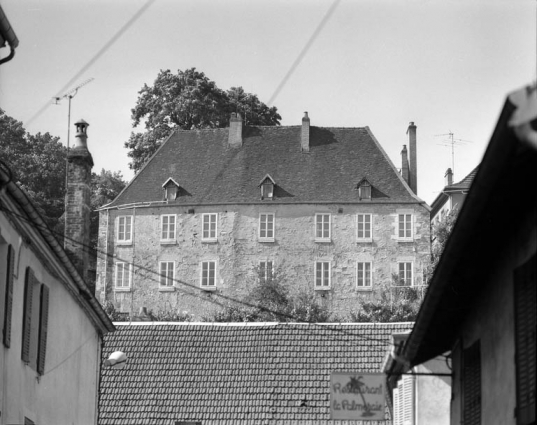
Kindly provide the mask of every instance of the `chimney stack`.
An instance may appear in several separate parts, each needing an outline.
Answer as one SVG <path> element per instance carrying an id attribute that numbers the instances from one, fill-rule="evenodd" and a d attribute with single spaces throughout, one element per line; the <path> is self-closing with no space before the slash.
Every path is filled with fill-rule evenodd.
<path id="1" fill-rule="evenodd" d="M 231 114 L 229 131 L 228 142 L 231 147 L 242 147 L 242 119 L 240 113 L 233 113 Z"/>
<path id="2" fill-rule="evenodd" d="M 310 142 L 310 120 L 308 116 L 308 112 L 304 112 L 304 116 L 302 119 L 301 140 L 301 148 L 302 152 L 309 152 Z"/>
<path id="3" fill-rule="evenodd" d="M 79 120 L 75 124 L 77 132 L 74 145 L 69 151 L 67 157 L 68 165 L 65 210 L 65 231 L 64 248 L 77 270 L 94 293 L 94 282 L 89 279 L 89 267 L 90 261 L 88 248 L 90 241 L 89 235 L 90 231 L 90 214 L 91 210 L 90 201 L 91 192 L 90 188 L 91 176 L 91 171 L 94 164 L 91 154 L 87 148 L 87 128 L 89 124 L 83 120 Z"/>
<path id="4" fill-rule="evenodd" d="M 453 184 L 453 176 L 452 169 L 450 168 L 448 168 L 445 174 L 445 186 L 449 186 Z"/>
<path id="5" fill-rule="evenodd" d="M 414 125 L 414 122 L 410 122 L 407 131 L 407 133 L 409 136 L 409 186 L 417 196 L 417 163 L 416 140 L 416 125 Z"/>
<path id="6" fill-rule="evenodd" d="M 409 179 L 409 165 L 406 145 L 403 145 L 403 148 L 401 152 L 402 160 L 402 164 L 401 173 L 403 178 L 407 184 L 410 184 Z"/>

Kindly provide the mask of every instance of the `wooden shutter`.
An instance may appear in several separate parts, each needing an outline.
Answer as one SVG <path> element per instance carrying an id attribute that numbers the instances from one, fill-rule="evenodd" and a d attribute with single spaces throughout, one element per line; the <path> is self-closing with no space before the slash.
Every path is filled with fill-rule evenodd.
<path id="1" fill-rule="evenodd" d="M 414 425 L 415 421 L 414 420 L 414 379 L 415 377 L 411 375 L 402 375 L 402 397 L 401 401 L 402 421 L 401 423 L 404 425 Z"/>
<path id="2" fill-rule="evenodd" d="M 39 340 L 38 351 L 37 366 L 37 370 L 40 375 L 44 375 L 47 338 L 48 319 L 49 295 L 49 289 L 45 284 L 41 285 L 40 308 Z"/>
<path id="3" fill-rule="evenodd" d="M 536 359 L 537 294 L 536 290 L 537 280 L 537 255 L 535 255 L 514 271 L 515 309 L 516 378 L 517 396 L 517 424 L 524 425 L 535 423 L 536 417 L 536 395 L 535 390 L 537 382 L 536 377 Z"/>
<path id="4" fill-rule="evenodd" d="M 11 331 L 12 305 L 13 303 L 13 290 L 14 268 L 14 263 L 15 255 L 13 247 L 10 245 L 8 246 L 7 267 L 5 301 L 3 335 L 3 344 L 8 348 L 10 347 Z"/>
<path id="5" fill-rule="evenodd" d="M 463 351 L 463 366 L 462 383 L 463 389 L 463 421 L 464 425 L 477 425 L 481 424 L 481 369 L 480 346 L 480 342 L 476 341 L 475 343 Z"/>
<path id="6" fill-rule="evenodd" d="M 33 297 L 33 286 L 35 279 L 33 272 L 30 267 L 27 267 L 25 277 L 24 298 L 23 321 L 23 327 L 22 350 L 21 357 L 24 362 L 29 363 L 30 361 L 31 330 L 31 324 Z"/>

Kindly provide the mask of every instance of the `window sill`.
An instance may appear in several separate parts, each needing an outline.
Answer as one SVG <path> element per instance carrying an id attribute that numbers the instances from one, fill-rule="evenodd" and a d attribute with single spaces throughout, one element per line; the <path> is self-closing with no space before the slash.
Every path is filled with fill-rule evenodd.
<path id="1" fill-rule="evenodd" d="M 367 287 L 363 287 L 357 286 L 356 289 L 357 291 L 362 292 L 372 292 L 373 290 L 371 286 Z"/>
<path id="2" fill-rule="evenodd" d="M 171 240 L 160 240 L 160 244 L 163 245 L 175 245 L 177 244 L 177 240 L 175 239 Z"/>
<path id="3" fill-rule="evenodd" d="M 359 238 L 355 241 L 358 243 L 371 243 L 373 242 L 373 238 Z"/>
<path id="4" fill-rule="evenodd" d="M 330 243 L 332 242 L 330 238 L 315 238 L 315 242 L 318 243 Z"/>
<path id="5" fill-rule="evenodd" d="M 132 240 L 126 241 L 118 241 L 120 240 L 116 241 L 116 245 L 125 246 L 131 246 L 133 244 Z"/>
<path id="6" fill-rule="evenodd" d="M 131 292 L 131 288 L 130 287 L 126 288 L 121 288 L 115 287 L 114 290 L 116 292 Z"/>
<path id="7" fill-rule="evenodd" d="M 258 241 L 262 243 L 271 243 L 275 242 L 275 238 L 259 238 Z"/>
<path id="8" fill-rule="evenodd" d="M 201 242 L 204 243 L 209 244 L 213 244 L 218 242 L 218 239 L 216 238 L 212 238 L 210 239 L 201 239 Z"/>
<path id="9" fill-rule="evenodd" d="M 406 243 L 410 242 L 414 242 L 414 238 L 396 238 L 396 241 L 399 242 Z"/>
<path id="10" fill-rule="evenodd" d="M 175 287 L 171 286 L 159 286 L 159 292 L 173 292 L 175 291 Z"/>
<path id="11" fill-rule="evenodd" d="M 314 290 L 317 291 L 327 291 L 331 290 L 331 287 L 329 286 L 326 286 L 322 287 L 315 287 Z"/>
<path id="12" fill-rule="evenodd" d="M 213 292 L 217 290 L 216 286 L 201 286 L 200 288 L 205 291 L 209 292 Z"/>

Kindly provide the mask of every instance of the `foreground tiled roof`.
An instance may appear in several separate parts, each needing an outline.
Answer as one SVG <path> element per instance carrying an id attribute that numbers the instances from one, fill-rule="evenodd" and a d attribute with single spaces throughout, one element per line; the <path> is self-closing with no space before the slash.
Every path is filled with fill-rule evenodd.
<path id="1" fill-rule="evenodd" d="M 143 202 L 163 201 L 163 183 L 171 178 L 181 186 L 178 199 L 174 203 L 179 205 L 217 203 L 251 203 L 260 201 L 259 181 L 268 174 L 273 178 L 276 184 L 274 201 L 286 203 L 315 202 L 360 202 L 356 185 L 365 177 L 372 186 L 372 200 L 380 202 L 418 202 L 368 128 L 310 128 L 310 153 L 302 153 L 300 144 L 301 126 L 245 127 L 243 131 L 243 147 L 232 148 L 228 146 L 228 129 L 175 131 L 121 194 L 107 207 Z"/>
<path id="2" fill-rule="evenodd" d="M 104 337 L 103 361 L 114 351 L 124 351 L 128 357 L 127 366 L 121 370 L 102 368 L 99 407 L 99 425 L 155 424 L 174 425 L 176 421 L 199 421 L 203 424 L 336 424 L 340 422 L 330 420 L 330 400 L 329 389 L 331 372 L 346 372 L 379 373 L 392 333 L 410 330 L 412 323 L 354 324 L 221 324 L 201 324 L 172 323 L 168 324 L 116 324 L 117 331 Z M 376 424 L 390 424 L 388 420 Z"/>

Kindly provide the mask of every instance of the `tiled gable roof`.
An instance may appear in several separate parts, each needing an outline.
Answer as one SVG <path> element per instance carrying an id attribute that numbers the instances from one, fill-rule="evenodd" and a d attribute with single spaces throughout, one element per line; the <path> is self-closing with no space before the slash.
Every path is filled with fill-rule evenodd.
<path id="1" fill-rule="evenodd" d="M 354 324 L 218 324 L 170 323 L 166 324 L 116 324 L 117 331 L 104 337 L 103 361 L 114 351 L 124 351 L 128 357 L 126 368 L 119 370 L 102 368 L 99 407 L 99 425 L 161 424 L 172 425 L 177 421 L 199 420 L 204 424 L 260 424 L 267 420 L 271 423 L 292 424 L 305 420 L 309 424 L 330 424 L 330 372 L 346 372 L 379 373 L 388 348 L 391 333 L 411 330 L 412 323 Z"/>
<path id="2" fill-rule="evenodd" d="M 467 190 L 469 189 L 478 170 L 479 166 L 477 166 L 465 177 L 460 181 L 451 185 L 445 187 L 444 191 L 450 191 Z"/>
<path id="3" fill-rule="evenodd" d="M 274 196 L 277 202 L 291 203 L 312 202 L 359 202 L 356 184 L 365 177 L 373 187 L 373 201 L 420 202 L 408 188 L 395 168 L 368 128 L 310 128 L 310 153 L 302 153 L 300 144 L 301 126 L 274 127 L 245 127 L 243 131 L 243 146 L 235 148 L 228 146 L 228 129 L 175 131 L 120 195 L 108 207 L 134 203 L 163 201 L 162 184 L 170 177 L 181 184 L 181 192 L 175 203 L 181 204 L 226 203 L 251 203 L 260 201 L 259 181 L 268 174 L 273 178 L 276 184 Z"/>

